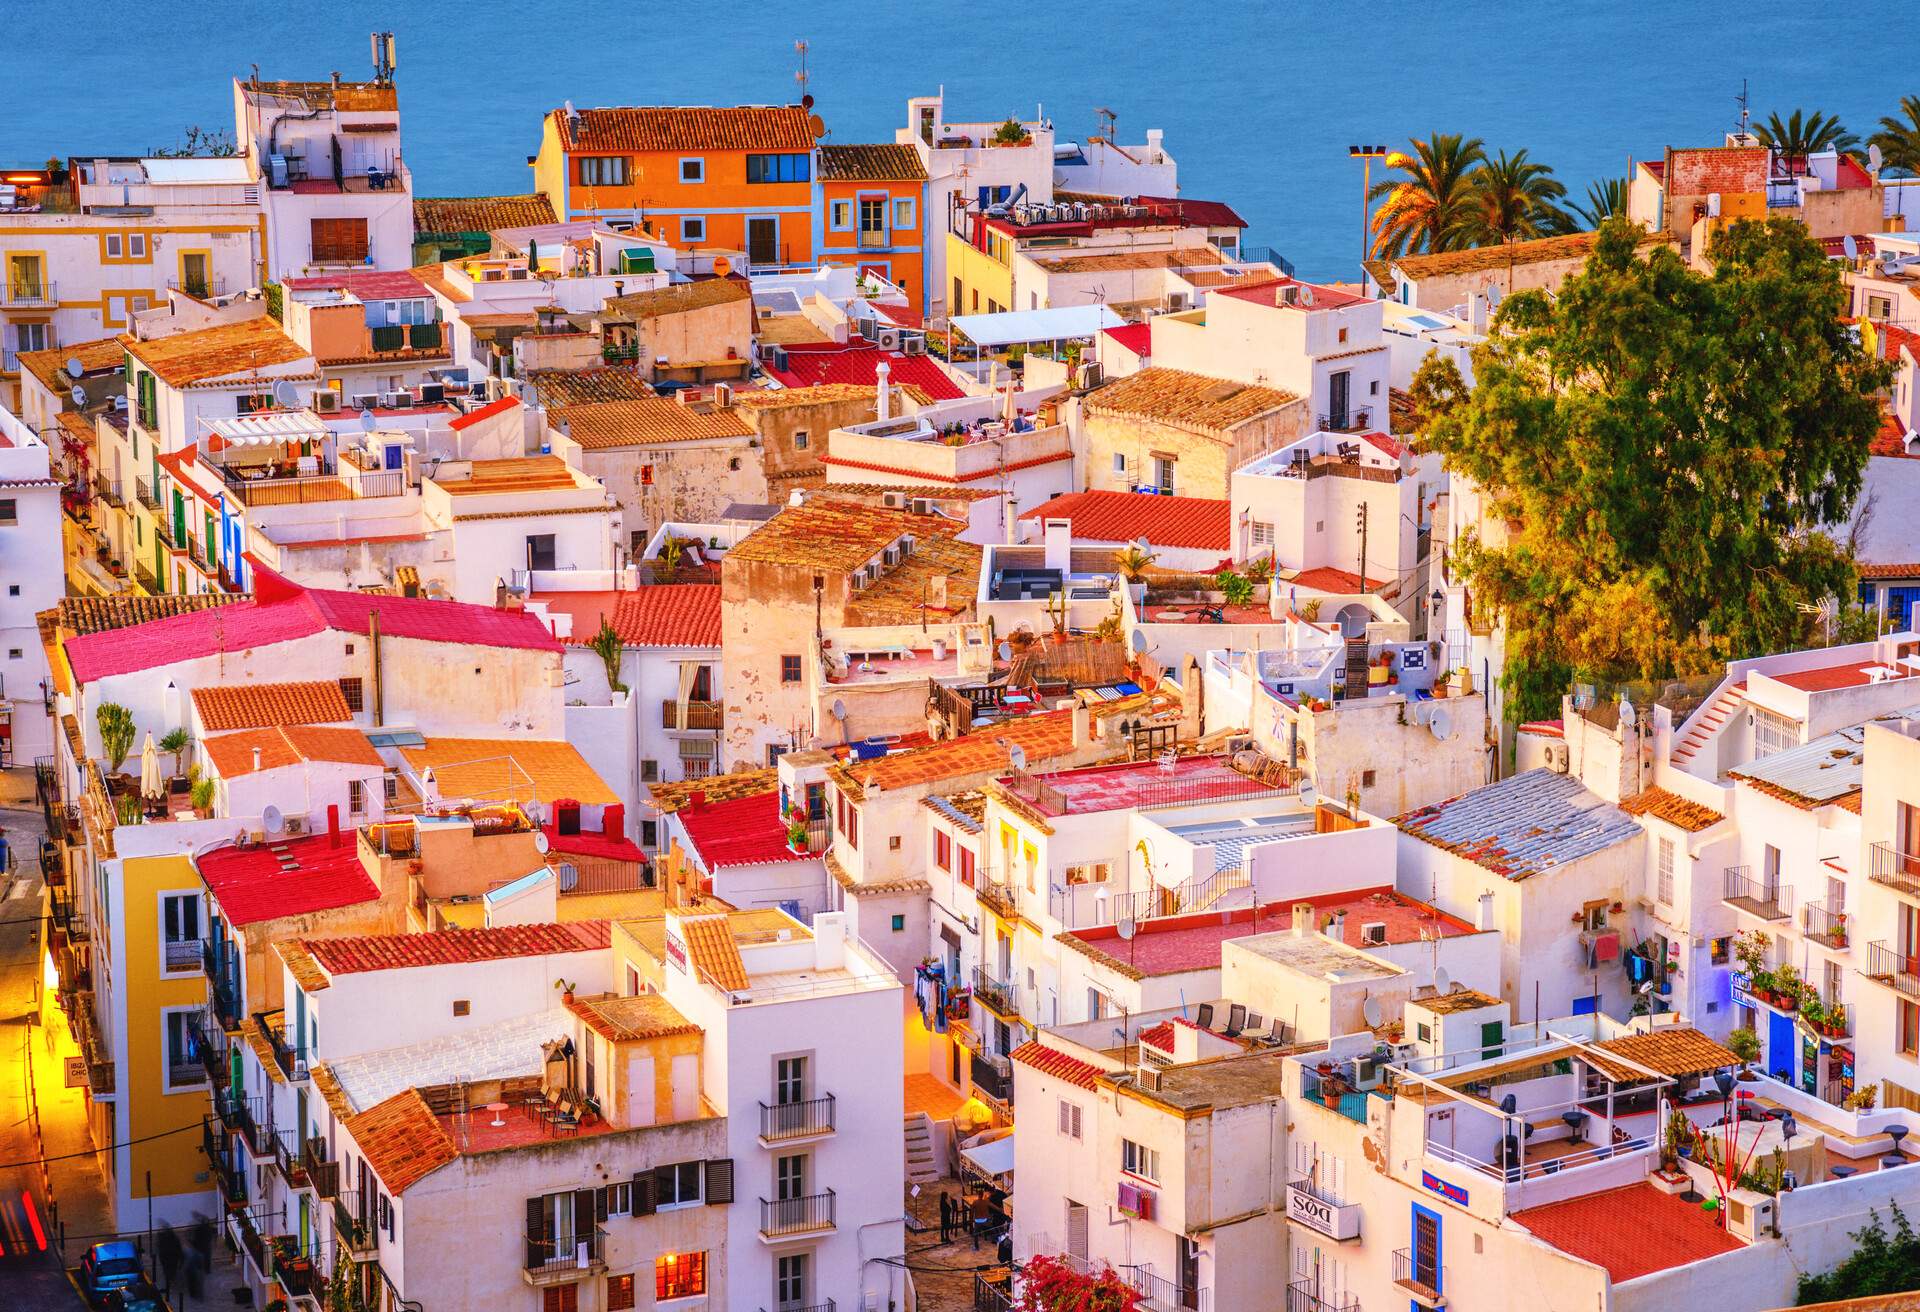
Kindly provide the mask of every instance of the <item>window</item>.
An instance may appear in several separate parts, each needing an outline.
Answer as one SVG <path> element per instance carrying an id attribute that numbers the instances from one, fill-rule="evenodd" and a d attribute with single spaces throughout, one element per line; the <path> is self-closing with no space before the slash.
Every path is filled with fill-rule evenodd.
<path id="1" fill-rule="evenodd" d="M 776 1199 L 784 1201 L 806 1197 L 807 1156 L 803 1154 L 790 1154 L 776 1158 Z"/>
<path id="2" fill-rule="evenodd" d="M 1156 455 L 1153 459 L 1153 468 L 1154 486 L 1164 493 L 1171 494 L 1174 488 L 1174 458 Z"/>
<path id="3" fill-rule="evenodd" d="M 0 525 L 11 526 L 17 524 L 17 498 L 0 498 Z M 10 589 L 10 595 L 17 595 L 17 587 Z"/>
<path id="4" fill-rule="evenodd" d="M 202 929 L 200 896 L 195 893 L 171 893 L 161 896 L 162 949 L 162 974 L 170 974 L 197 971 L 201 968 L 201 949 Z"/>
<path id="5" fill-rule="evenodd" d="M 950 305 L 957 311 L 963 301 L 963 287 L 960 278 L 956 277 L 953 280 L 952 294 Z"/>
<path id="6" fill-rule="evenodd" d="M 105 238 L 105 254 L 108 259 L 120 259 L 124 257 L 123 240 L 122 235 L 118 233 L 108 233 Z"/>
<path id="7" fill-rule="evenodd" d="M 368 221 L 364 218 L 315 218 L 310 221 L 310 237 L 311 257 L 314 262 L 363 263 L 369 252 Z"/>
<path id="8" fill-rule="evenodd" d="M 805 785 L 806 813 L 809 820 L 817 821 L 826 819 L 826 804 L 825 783 L 813 782 Z"/>
<path id="9" fill-rule="evenodd" d="M 776 1276 L 775 1299 L 777 1307 L 805 1306 L 810 1282 L 809 1277 L 810 1254 L 803 1252 L 779 1255 L 776 1262 Z"/>
<path id="10" fill-rule="evenodd" d="M 796 430 L 794 437 L 794 446 L 796 450 L 804 450 L 808 448 L 809 444 L 809 435 L 807 430 Z"/>
<path id="11" fill-rule="evenodd" d="M 1349 328 L 1342 327 L 1337 330 L 1337 340 L 1339 344 L 1344 344 L 1348 342 L 1349 338 Z"/>
<path id="12" fill-rule="evenodd" d="M 635 1286 L 634 1277 L 631 1273 L 608 1277 L 605 1305 L 609 1312 L 625 1312 L 635 1307 Z"/>
<path id="13" fill-rule="evenodd" d="M 1123 475 L 1126 473 L 1127 465 L 1126 457 L 1123 453 L 1115 452 L 1113 456 L 1113 473 Z"/>
<path id="14" fill-rule="evenodd" d="M 531 571 L 552 571 L 556 569 L 556 557 L 555 534 L 547 533 L 526 536 L 526 546 L 527 568 Z"/>
<path id="15" fill-rule="evenodd" d="M 16 348 L 21 351 L 49 349 L 52 345 L 49 325 L 44 322 L 27 322 L 15 324 Z"/>
<path id="16" fill-rule="evenodd" d="M 127 255 L 130 260 L 143 260 L 147 258 L 147 238 L 145 233 L 132 233 L 127 235 Z"/>
<path id="17" fill-rule="evenodd" d="M 578 1284 L 569 1283 L 550 1287 L 544 1290 L 542 1312 L 578 1312 Z"/>
<path id="18" fill-rule="evenodd" d="M 902 841 L 900 835 L 891 835 L 888 841 L 888 851 L 897 851 L 901 849 Z"/>
<path id="19" fill-rule="evenodd" d="M 661 1254 L 655 1261 L 656 1301 L 701 1296 L 707 1292 L 706 1275 L 706 1253 Z"/>
<path id="20" fill-rule="evenodd" d="M 206 1085 L 206 1072 L 200 1061 L 198 1046 L 198 1033 L 195 1020 L 198 1010 L 194 1006 L 163 1010 L 164 1039 L 163 1056 L 165 1064 L 163 1092 L 169 1093 Z"/>
<path id="21" fill-rule="evenodd" d="M 1731 936 L 1723 936 L 1711 939 L 1710 960 L 1712 965 L 1725 965 L 1730 961 Z"/>
<path id="22" fill-rule="evenodd" d="M 900 229 L 913 229 L 916 225 L 914 199 L 896 199 L 893 203 L 893 227 Z"/>
<path id="23" fill-rule="evenodd" d="M 864 234 L 884 232 L 886 227 L 886 203 L 884 199 L 866 198 L 859 201 L 859 231 Z"/>
<path id="24" fill-rule="evenodd" d="M 365 783 L 358 779 L 348 780 L 348 804 L 349 814 L 355 816 L 365 815 L 366 807 Z"/>
<path id="25" fill-rule="evenodd" d="M 905 928 L 905 916 L 902 914 L 895 914 L 891 916 L 891 931 L 895 933 L 903 932 Z"/>
<path id="26" fill-rule="evenodd" d="M 341 692 L 350 712 L 357 714 L 363 712 L 364 706 L 361 678 L 356 677 L 338 679 Z"/>
<path id="27" fill-rule="evenodd" d="M 962 847 L 959 856 L 959 875 L 963 884 L 970 887 L 975 886 L 975 854 L 971 849 Z"/>
<path id="28" fill-rule="evenodd" d="M 706 240 L 707 233 L 705 217 L 686 216 L 681 219 L 681 234 L 683 242 L 698 242 Z"/>
<path id="29" fill-rule="evenodd" d="M 1274 523 L 1255 520 L 1250 523 L 1250 545 L 1255 548 L 1271 548 L 1274 542 Z"/>
<path id="30" fill-rule="evenodd" d="M 810 181 L 810 156 L 804 153 L 748 155 L 746 162 L 746 181 L 750 184 L 773 183 L 804 183 Z"/>
<path id="31" fill-rule="evenodd" d="M 602 1190 L 604 1198 L 604 1212 L 608 1217 L 626 1215 L 631 1212 L 631 1180 L 605 1185 Z"/>
<path id="32" fill-rule="evenodd" d="M 8 657 L 12 660 L 18 660 L 23 659 L 23 649 L 19 648 L 10 648 L 8 651 Z"/>
<path id="33" fill-rule="evenodd" d="M 781 655 L 781 680 L 783 684 L 799 683 L 802 679 L 802 664 L 800 655 Z"/>
<path id="34" fill-rule="evenodd" d="M 1159 1155 L 1157 1150 L 1146 1147 L 1128 1139 L 1122 1138 L 1122 1168 L 1124 1172 L 1151 1182 L 1158 1182 Z"/>
<path id="35" fill-rule="evenodd" d="M 775 1064 L 774 1098 L 776 1105 L 787 1106 L 798 1104 L 806 1101 L 806 1072 L 807 1058 L 802 1055 L 778 1058 Z"/>
<path id="36" fill-rule="evenodd" d="M 830 226 L 834 231 L 848 231 L 852 225 L 852 202 L 847 200 L 835 200 L 830 203 Z"/>
<path id="37" fill-rule="evenodd" d="M 705 159 L 698 157 L 689 157 L 680 159 L 678 169 L 678 179 L 682 184 L 697 184 L 705 181 Z"/>
<path id="38" fill-rule="evenodd" d="M 1657 844 L 1657 899 L 1661 904 L 1672 905 L 1674 901 L 1674 846 L 1671 838 L 1661 837 Z"/>
<path id="39" fill-rule="evenodd" d="M 1920 1055 L 1920 1004 L 1902 999 L 1898 1001 L 1897 1030 L 1897 1052 L 1908 1057 Z"/>
<path id="40" fill-rule="evenodd" d="M 1110 865 L 1106 862 L 1071 865 L 1067 867 L 1065 873 L 1067 884 L 1072 885 L 1107 882 L 1110 877 Z"/>
<path id="41" fill-rule="evenodd" d="M 457 999 L 452 1002 L 452 1014 L 456 1017 L 468 1017 L 471 1013 L 471 1002 L 467 999 Z"/>
<path id="42" fill-rule="evenodd" d="M 1058 1103 L 1058 1134 L 1076 1140 L 1082 1139 L 1082 1108 L 1077 1104 L 1061 1098 Z"/>
<path id="43" fill-rule="evenodd" d="M 653 820 L 642 820 L 641 825 L 641 846 L 651 849 L 658 846 L 658 822 Z"/>
<path id="44" fill-rule="evenodd" d="M 780 744 L 767 744 L 766 749 L 766 766 L 770 768 L 777 766 L 778 760 L 785 754 L 788 749 Z"/>
<path id="45" fill-rule="evenodd" d="M 579 161 L 579 181 L 583 186 L 603 185 L 624 186 L 629 184 L 631 179 L 629 157 L 614 156 L 610 157 L 582 157 Z"/>
<path id="46" fill-rule="evenodd" d="M 1754 756 L 1759 759 L 1800 745 L 1800 721 L 1757 707 L 1753 709 L 1754 721 Z"/>
<path id="47" fill-rule="evenodd" d="M 937 868 L 942 871 L 951 871 L 952 840 L 950 835 L 943 830 L 935 833 L 935 863 Z"/>
<path id="48" fill-rule="evenodd" d="M 1866 317 L 1871 320 L 1883 321 L 1891 317 L 1892 302 L 1890 298 L 1879 296 L 1868 296 L 1866 303 Z"/>
<path id="49" fill-rule="evenodd" d="M 658 1166 L 654 1170 L 656 1208 L 661 1209 L 698 1204 L 702 1199 L 701 1179 L 702 1164 L 699 1160 Z"/>
<path id="50" fill-rule="evenodd" d="M 384 800 L 390 804 L 397 802 L 399 797 L 399 780 L 396 772 L 387 772 L 382 779 Z"/>
<path id="51" fill-rule="evenodd" d="M 1585 904 L 1582 913 L 1582 926 L 1584 931 L 1593 932 L 1605 929 L 1607 925 L 1608 905 L 1604 900 Z"/>

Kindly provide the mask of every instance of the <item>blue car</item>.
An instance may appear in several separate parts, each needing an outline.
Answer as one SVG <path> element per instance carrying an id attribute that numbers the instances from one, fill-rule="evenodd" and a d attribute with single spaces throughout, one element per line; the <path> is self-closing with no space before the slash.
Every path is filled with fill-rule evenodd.
<path id="1" fill-rule="evenodd" d="M 129 1241 L 108 1241 L 93 1245 L 85 1254 L 80 1269 L 80 1281 L 83 1292 L 90 1301 L 99 1304 L 111 1292 L 136 1285 L 144 1279 L 144 1273 L 136 1245 Z"/>
<path id="2" fill-rule="evenodd" d="M 115 1290 L 106 1295 L 103 1312 L 168 1312 L 167 1305 L 157 1290 L 144 1281 Z"/>

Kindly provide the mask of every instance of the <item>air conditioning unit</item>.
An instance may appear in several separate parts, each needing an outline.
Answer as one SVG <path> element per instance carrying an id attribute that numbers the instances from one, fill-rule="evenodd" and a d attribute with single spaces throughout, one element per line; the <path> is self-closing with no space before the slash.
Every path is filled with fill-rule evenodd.
<path id="1" fill-rule="evenodd" d="M 907 500 L 906 494 L 895 491 L 888 491 L 883 493 L 883 505 L 889 508 L 899 509 L 905 507 Z"/>
<path id="2" fill-rule="evenodd" d="M 298 1059 L 294 1061 L 292 1078 L 297 1081 L 309 1079 L 309 1070 L 307 1061 L 303 1059 Z"/>
<path id="3" fill-rule="evenodd" d="M 446 385 L 442 383 L 423 383 L 420 387 L 420 399 L 423 404 L 440 404 L 444 402 L 446 393 Z"/>
<path id="4" fill-rule="evenodd" d="M 888 327 L 878 329 L 874 339 L 879 349 L 890 351 L 897 351 L 901 349 L 902 335 L 897 328 Z"/>
<path id="5" fill-rule="evenodd" d="M 789 368 L 789 360 L 787 351 L 782 346 L 774 346 L 771 351 L 770 363 L 774 370 L 784 372 Z"/>
<path id="6" fill-rule="evenodd" d="M 924 333 L 914 332 L 901 332 L 899 350 L 904 354 L 911 356 L 918 356 L 926 354 L 926 341 Z"/>
<path id="7" fill-rule="evenodd" d="M 868 340 L 873 340 L 878 332 L 878 320 L 872 317 L 860 317 L 855 322 L 856 329 L 860 336 Z"/>
<path id="8" fill-rule="evenodd" d="M 1102 385 L 1104 381 L 1104 370 L 1102 364 L 1097 361 L 1089 361 L 1079 365 L 1078 384 L 1082 389 L 1090 389 Z"/>
<path id="9" fill-rule="evenodd" d="M 910 504 L 911 512 L 918 515 L 928 515 L 933 513 L 931 502 L 926 498 L 913 498 Z M 910 544 L 912 539 L 905 540 Z"/>
<path id="10" fill-rule="evenodd" d="M 1188 292 L 1171 292 L 1168 296 L 1168 307 L 1170 311 L 1177 312 L 1187 310 L 1190 305 L 1190 297 Z"/>
<path id="11" fill-rule="evenodd" d="M 306 820 L 305 816 L 289 815 L 284 818 L 284 831 L 290 835 L 297 835 L 304 834 L 306 830 Z"/>
<path id="12" fill-rule="evenodd" d="M 403 391 L 395 391 L 384 394 L 384 400 L 387 408 L 394 409 L 401 409 L 410 408 L 414 403 L 411 393 Z"/>
<path id="13" fill-rule="evenodd" d="M 1384 946 L 1387 942 L 1387 926 L 1385 922 L 1364 922 L 1361 927 L 1361 934 L 1360 941 L 1363 946 Z"/>
<path id="14" fill-rule="evenodd" d="M 896 547 L 887 547 L 883 553 L 883 561 L 885 566 L 892 567 L 899 563 L 900 554 Z"/>
<path id="15" fill-rule="evenodd" d="M 313 407 L 316 413 L 325 414 L 338 413 L 341 409 L 341 394 L 329 388 L 317 390 L 313 395 Z"/>
<path id="16" fill-rule="evenodd" d="M 850 587 L 856 591 L 863 590 L 867 584 L 867 575 L 865 569 L 854 572 L 850 577 Z"/>

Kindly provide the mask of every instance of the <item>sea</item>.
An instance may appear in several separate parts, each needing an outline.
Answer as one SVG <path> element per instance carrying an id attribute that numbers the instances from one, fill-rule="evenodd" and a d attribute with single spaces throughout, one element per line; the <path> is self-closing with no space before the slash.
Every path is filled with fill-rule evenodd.
<path id="1" fill-rule="evenodd" d="M 1249 221 L 1248 246 L 1274 248 L 1310 278 L 1355 278 L 1363 246 L 1362 170 L 1348 148 L 1456 131 L 1550 164 L 1574 196 L 1671 145 L 1716 144 L 1738 120 L 1742 88 L 1756 117 L 1797 107 L 1836 114 L 1862 137 L 1907 94 L 1920 93 L 1920 73 L 1890 11 L 1808 4 L 1486 2 L 1410 3 L 946 3 L 822 0 L 807 4 L 498 3 L 493 0 L 272 0 L 0 0 L 12 52 L 0 80 L 0 166 L 38 164 L 53 156 L 138 153 L 179 144 L 187 127 L 232 127 L 232 79 L 257 67 L 265 78 L 369 77 L 371 31 L 396 33 L 405 155 L 422 196 L 528 192 L 542 113 L 560 105 L 790 103 L 806 88 L 836 142 L 891 140 L 909 98 L 944 89 L 953 122 L 1045 115 L 1063 137 L 1097 133 L 1110 109 L 1123 145 L 1161 127 L 1185 195 L 1229 202 Z"/>

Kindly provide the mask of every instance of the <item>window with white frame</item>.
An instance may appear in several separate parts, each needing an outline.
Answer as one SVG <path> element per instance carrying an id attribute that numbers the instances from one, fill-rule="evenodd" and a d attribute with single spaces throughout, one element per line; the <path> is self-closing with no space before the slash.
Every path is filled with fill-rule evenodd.
<path id="1" fill-rule="evenodd" d="M 1122 1171 L 1150 1182 L 1158 1183 L 1160 1162 L 1158 1150 L 1147 1147 L 1124 1137 L 1121 1142 L 1122 1152 Z"/>
<path id="2" fill-rule="evenodd" d="M 207 1077 L 198 1049 L 199 1038 L 196 1022 L 198 1007 L 181 1007 L 162 1010 L 164 1079 L 163 1092 L 169 1094 L 206 1085 Z"/>
<path id="3" fill-rule="evenodd" d="M 1255 520 L 1250 522 L 1250 546 L 1257 548 L 1270 548 L 1274 541 L 1274 527 L 1272 523 Z"/>
<path id="4" fill-rule="evenodd" d="M 699 183 L 704 181 L 705 173 L 705 162 L 703 158 L 682 158 L 679 164 L 679 180 L 683 183 Z"/>
<path id="5" fill-rule="evenodd" d="M 1107 882 L 1110 877 L 1110 864 L 1103 862 L 1069 865 L 1065 872 L 1067 884 L 1072 885 Z"/>
<path id="6" fill-rule="evenodd" d="M 1800 721 L 1757 707 L 1753 709 L 1754 721 L 1754 757 L 1758 759 L 1799 746 L 1801 730 Z"/>
<path id="7" fill-rule="evenodd" d="M 705 241 L 707 233 L 705 217 L 686 216 L 681 218 L 681 233 L 683 241 L 692 242 Z"/>
<path id="8" fill-rule="evenodd" d="M 1076 1103 L 1061 1098 L 1058 1103 L 1058 1132 L 1061 1136 L 1077 1140 L 1082 1139 L 1082 1107 Z"/>
<path id="9" fill-rule="evenodd" d="M 196 892 L 162 894 L 160 912 L 161 929 L 162 973 L 170 975 L 196 972 L 201 970 L 203 923 L 201 896 Z"/>
<path id="10" fill-rule="evenodd" d="M 108 259 L 119 259 L 124 257 L 124 249 L 122 233 L 108 233 L 105 238 L 105 254 Z"/>
<path id="11" fill-rule="evenodd" d="M 1674 875 L 1675 853 L 1674 843 L 1670 838 L 1662 837 L 1657 841 L 1657 898 L 1660 903 L 1671 906 L 1674 902 Z"/>
<path id="12" fill-rule="evenodd" d="M 358 816 L 364 815 L 366 808 L 366 791 L 364 781 L 356 779 L 348 780 L 348 805 L 349 815 Z"/>
<path id="13" fill-rule="evenodd" d="M 630 178 L 630 159 L 623 156 L 610 156 L 606 157 L 590 156 L 579 159 L 579 177 L 581 185 L 628 185 Z"/>
<path id="14" fill-rule="evenodd" d="M 702 1164 L 699 1160 L 658 1166 L 654 1170 L 656 1207 L 661 1210 L 673 1207 L 696 1205 L 702 1201 Z"/>

